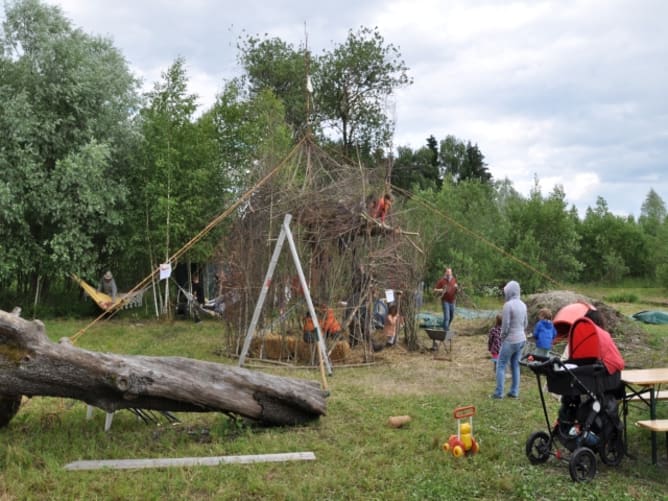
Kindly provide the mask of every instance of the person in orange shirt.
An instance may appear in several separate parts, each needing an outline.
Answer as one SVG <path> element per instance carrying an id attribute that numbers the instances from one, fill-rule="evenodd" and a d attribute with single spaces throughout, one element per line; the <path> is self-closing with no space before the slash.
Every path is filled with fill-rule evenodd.
<path id="1" fill-rule="evenodd" d="M 318 313 L 321 331 L 326 338 L 333 338 L 337 336 L 341 333 L 342 329 L 340 324 L 335 317 L 333 309 L 329 308 L 324 304 L 317 304 L 316 306 Z M 309 311 L 304 318 L 303 333 L 304 342 L 317 342 L 317 335 L 314 323 Z"/>
<path id="2" fill-rule="evenodd" d="M 324 304 L 320 305 L 321 316 L 323 319 L 321 324 L 321 328 L 323 332 L 326 337 L 331 338 L 338 336 L 341 332 L 342 328 L 338 321 L 336 320 L 333 309 L 328 307 Z"/>
<path id="3" fill-rule="evenodd" d="M 386 217 L 391 207 L 392 203 L 392 198 L 390 194 L 386 193 L 383 198 L 379 199 L 377 204 L 375 208 L 374 217 L 384 223 Z"/>

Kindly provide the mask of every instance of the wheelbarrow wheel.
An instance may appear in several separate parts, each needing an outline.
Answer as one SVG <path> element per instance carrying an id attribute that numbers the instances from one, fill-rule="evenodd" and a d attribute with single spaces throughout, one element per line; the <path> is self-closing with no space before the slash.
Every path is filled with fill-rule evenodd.
<path id="1" fill-rule="evenodd" d="M 576 482 L 589 482 L 594 478 L 597 469 L 596 462 L 596 458 L 594 452 L 590 449 L 586 447 L 580 447 L 575 450 L 569 461 L 569 470 L 572 480 Z"/>
<path id="2" fill-rule="evenodd" d="M 538 431 L 530 435 L 526 442 L 525 451 L 528 458 L 531 464 L 540 464 L 545 462 L 549 459 L 551 447 L 550 436 L 545 431 Z"/>

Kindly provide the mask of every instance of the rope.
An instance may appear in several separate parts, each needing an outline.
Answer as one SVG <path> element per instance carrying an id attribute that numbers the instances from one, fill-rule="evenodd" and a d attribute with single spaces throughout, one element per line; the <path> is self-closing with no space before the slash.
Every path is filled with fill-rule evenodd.
<path id="1" fill-rule="evenodd" d="M 210 222 L 196 235 L 188 242 L 168 258 L 168 262 L 175 261 L 201 240 L 214 228 L 225 219 L 244 202 L 249 199 L 254 192 L 272 178 L 291 158 L 300 148 L 307 138 L 305 135 L 293 148 L 284 159 L 280 162 L 254 185 L 249 189 L 234 203 Z M 75 334 L 70 339 L 73 345 L 90 327 L 96 324 L 99 320 L 106 316 L 110 318 L 120 310 L 121 303 L 116 303 Z M 146 277 L 127 293 L 131 294 L 148 285 L 155 275 L 159 274 L 159 268 L 156 268 Z"/>

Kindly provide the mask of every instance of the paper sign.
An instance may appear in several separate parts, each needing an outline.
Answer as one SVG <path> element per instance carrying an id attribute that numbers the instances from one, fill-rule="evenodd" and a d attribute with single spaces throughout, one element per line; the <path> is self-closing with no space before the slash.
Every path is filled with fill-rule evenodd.
<path id="1" fill-rule="evenodd" d="M 394 290 L 390 289 L 386 289 L 385 292 L 386 301 L 389 305 L 389 303 L 393 303 L 395 301 Z"/>
<path id="2" fill-rule="evenodd" d="M 160 280 L 168 279 L 171 275 L 172 268 L 171 267 L 171 263 L 167 262 L 169 263 L 164 263 L 160 264 Z"/>

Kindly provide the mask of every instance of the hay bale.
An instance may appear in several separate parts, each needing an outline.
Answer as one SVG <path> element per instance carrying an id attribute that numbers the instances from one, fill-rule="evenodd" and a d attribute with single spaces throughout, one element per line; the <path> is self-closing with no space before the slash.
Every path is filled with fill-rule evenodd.
<path id="1" fill-rule="evenodd" d="M 273 360 L 281 360 L 294 358 L 296 344 L 297 340 L 291 336 L 285 336 L 272 333 L 263 336 L 257 336 L 252 339 L 251 346 L 251 353 L 256 357 L 261 357 Z"/>
<path id="2" fill-rule="evenodd" d="M 351 352 L 351 348 L 347 340 L 337 342 L 331 351 L 330 358 L 330 362 L 343 362 L 347 359 Z"/>
<path id="3" fill-rule="evenodd" d="M 310 343 L 306 342 L 302 339 L 292 335 L 282 335 L 271 333 L 262 336 L 257 336 L 252 339 L 250 351 L 253 357 L 275 360 L 290 360 L 307 364 L 310 364 L 313 356 L 313 363 L 318 364 L 319 360 L 317 352 L 317 343 Z M 340 340 L 331 348 L 330 359 L 331 362 L 344 362 L 351 353 L 351 348 L 347 340 Z"/>

